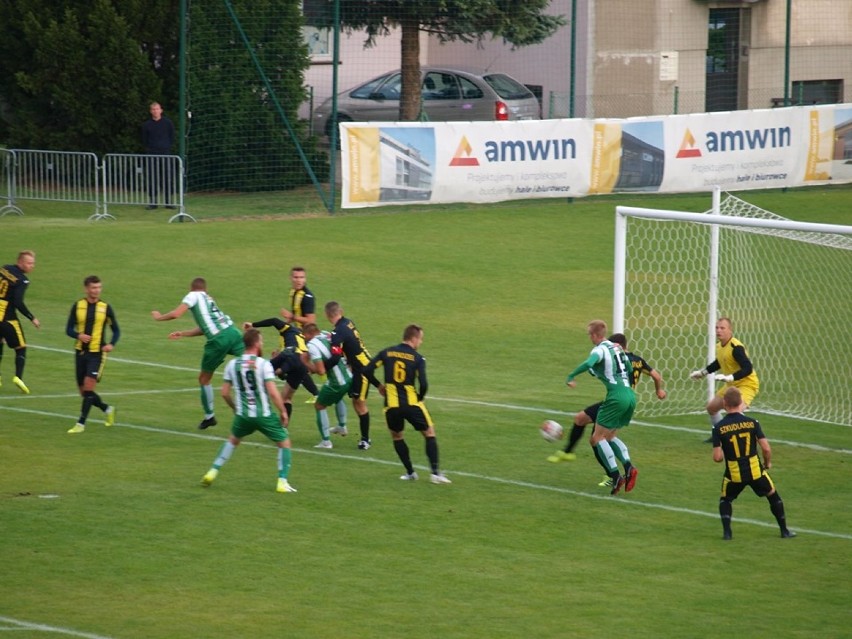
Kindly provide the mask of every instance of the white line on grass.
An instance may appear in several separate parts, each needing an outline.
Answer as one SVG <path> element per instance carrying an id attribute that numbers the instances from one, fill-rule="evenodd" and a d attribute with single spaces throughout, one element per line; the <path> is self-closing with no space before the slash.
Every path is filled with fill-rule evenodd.
<path id="1" fill-rule="evenodd" d="M 614 500 L 611 496 L 534 483 L 515 480 L 469 472 L 454 470 L 453 475 L 513 486 L 549 491 L 567 495 L 600 500 Z M 115 426 L 140 431 L 214 441 L 221 441 L 223 437 L 199 432 L 185 431 L 176 431 L 155 427 L 124 422 L 117 422 Z M 719 514 L 709 512 L 657 503 L 645 502 L 632 499 L 628 500 L 618 499 L 619 503 L 628 504 L 634 506 L 711 518 L 717 518 Z M 396 466 L 399 462 L 380 459 L 373 457 L 294 447 L 297 452 L 336 458 Z M 32 414 L 69 420 L 74 418 L 66 414 L 22 408 L 0 406 L 0 410 Z M 848 534 L 808 529 L 796 527 L 796 531 L 827 537 L 852 540 L 852 535 Z M 745 523 L 767 528 L 774 528 L 775 524 L 757 520 L 736 518 L 738 523 Z M 261 441 L 243 441 L 241 445 L 245 446 L 270 447 L 269 443 Z M 426 466 L 415 466 L 418 470 L 429 471 Z"/>
<path id="2" fill-rule="evenodd" d="M 13 627 L 4 627 L 0 626 L 0 632 L 10 631 L 33 630 L 49 633 L 56 633 L 84 639 L 112 639 L 109 637 L 83 632 L 65 628 L 36 623 L 29 622 L 4 616 L 0 616 L 0 623 L 9 624 Z"/>

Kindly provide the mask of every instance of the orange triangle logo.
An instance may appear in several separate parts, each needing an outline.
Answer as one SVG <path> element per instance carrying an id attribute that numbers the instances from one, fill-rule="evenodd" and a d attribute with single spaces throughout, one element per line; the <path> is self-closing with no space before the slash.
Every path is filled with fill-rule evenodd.
<path id="1" fill-rule="evenodd" d="M 701 153 L 700 149 L 696 148 L 696 141 L 693 135 L 689 129 L 686 129 L 680 148 L 675 158 L 684 158 L 701 157 Z"/>
<path id="2" fill-rule="evenodd" d="M 472 155 L 473 150 L 466 136 L 462 136 L 460 143 L 449 165 L 452 166 L 479 166 L 478 159 Z"/>

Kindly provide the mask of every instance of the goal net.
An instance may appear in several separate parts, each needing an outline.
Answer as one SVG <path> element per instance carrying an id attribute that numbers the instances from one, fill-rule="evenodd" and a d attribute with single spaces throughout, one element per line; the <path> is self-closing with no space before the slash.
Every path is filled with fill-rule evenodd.
<path id="1" fill-rule="evenodd" d="M 662 373 L 670 397 L 662 403 L 654 397 L 652 383 L 639 383 L 637 413 L 646 416 L 676 415 L 700 412 L 714 388 L 714 381 L 694 382 L 688 374 L 715 359 L 715 322 L 718 317 L 730 317 L 736 337 L 745 344 L 760 379 L 760 390 L 752 406 L 755 411 L 852 426 L 852 384 L 848 383 L 852 362 L 852 339 L 848 336 L 852 312 L 852 227 L 793 222 L 728 194 L 722 199 L 716 192 L 714 209 L 703 214 L 617 207 L 614 330 L 626 333 L 629 347 Z"/>

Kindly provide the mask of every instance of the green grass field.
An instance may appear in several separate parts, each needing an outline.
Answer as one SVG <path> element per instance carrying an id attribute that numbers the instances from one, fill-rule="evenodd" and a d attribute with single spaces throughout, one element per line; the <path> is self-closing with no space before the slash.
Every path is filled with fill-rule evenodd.
<path id="1" fill-rule="evenodd" d="M 634 493 L 612 497 L 597 485 L 602 473 L 585 445 L 576 462 L 554 465 L 544 460 L 554 448 L 538 436 L 537 425 L 547 416 L 569 425 L 570 415 L 601 397 L 601 386 L 590 378 L 569 391 L 563 376 L 588 354 L 587 320 L 611 318 L 613 218 L 616 203 L 700 211 L 709 207 L 708 195 L 516 202 L 497 205 L 390 208 L 327 216 L 311 200 L 208 195 L 190 197 L 188 210 L 202 222 L 166 225 L 167 213 L 127 209 L 113 222 L 86 223 L 87 207 L 26 202 L 26 215 L 0 218 L 0 262 L 11 262 L 22 247 L 38 252 L 27 302 L 42 322 L 41 331 L 27 325 L 29 397 L 12 386 L 13 360 L 6 350 L 0 368 L 0 636 L 33 639 L 68 636 L 98 639 L 268 638 L 415 639 L 675 637 L 848 637 L 852 532 L 852 433 L 845 427 L 759 415 L 774 449 L 773 475 L 797 539 L 781 540 L 766 501 L 745 492 L 735 504 L 734 541 L 722 542 L 717 507 L 722 468 L 712 462 L 703 415 L 649 420 L 640 415 L 623 436 L 641 473 Z M 179 303 L 193 276 L 205 276 L 218 303 L 237 322 L 270 317 L 286 302 L 289 267 L 301 263 L 320 304 L 335 298 L 357 323 L 371 351 L 399 341 L 402 328 L 411 321 L 424 325 L 431 391 L 427 402 L 436 421 L 443 468 L 453 485 L 399 482 L 402 471 L 384 427 L 379 396 L 371 395 L 374 447 L 358 452 L 355 437 L 336 438 L 334 451 L 317 451 L 313 409 L 298 392 L 290 431 L 295 451 L 290 479 L 298 494 L 275 494 L 275 448 L 255 435 L 244 442 L 209 490 L 199 484 L 227 431 L 227 407 L 217 398 L 220 426 L 202 433 L 196 378 L 203 340 L 167 341 L 168 331 L 192 326 L 189 317 L 168 324 L 151 321 L 150 310 L 168 311 Z M 82 295 L 82 278 L 98 273 L 123 330 L 98 392 L 118 409 L 116 426 L 106 429 L 94 410 L 84 435 L 67 435 L 79 412 L 70 340 L 63 331 L 71 304 Z M 743 198 L 793 219 L 850 224 L 850 188 L 843 188 L 742 194 Z M 423 470 L 426 459 L 421 440 L 408 432 L 415 464 Z M 664 376 L 684 375 L 655 360 Z"/>

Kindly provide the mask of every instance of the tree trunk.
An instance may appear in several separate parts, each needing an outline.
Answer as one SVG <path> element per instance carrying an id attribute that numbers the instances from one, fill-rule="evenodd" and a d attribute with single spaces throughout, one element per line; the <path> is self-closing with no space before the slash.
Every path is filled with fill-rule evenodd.
<path id="1" fill-rule="evenodd" d="M 402 73 L 400 108 L 399 119 L 403 121 L 415 121 L 419 119 L 421 107 L 421 98 L 419 28 L 419 21 L 413 17 L 405 17 L 401 22 L 401 75 Z"/>

